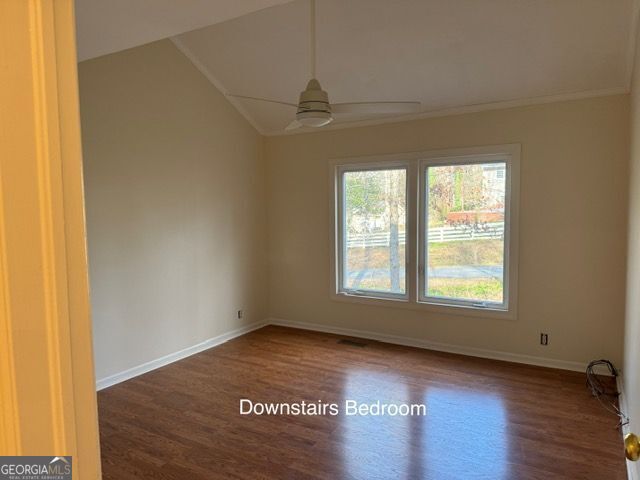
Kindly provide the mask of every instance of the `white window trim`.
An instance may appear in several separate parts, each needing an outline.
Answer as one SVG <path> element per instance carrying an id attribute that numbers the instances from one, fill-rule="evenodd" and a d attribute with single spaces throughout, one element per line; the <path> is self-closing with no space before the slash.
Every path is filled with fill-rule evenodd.
<path id="1" fill-rule="evenodd" d="M 347 172 L 368 171 L 396 169 L 404 169 L 406 173 L 406 194 L 407 208 L 409 205 L 411 176 L 412 170 L 416 167 L 410 162 L 399 160 L 385 161 L 362 163 L 352 163 L 345 165 L 338 165 L 334 170 L 336 195 L 335 221 L 336 237 L 336 243 L 332 250 L 336 252 L 341 251 L 343 255 L 335 255 L 337 261 L 336 266 L 337 282 L 336 293 L 345 295 L 409 301 L 409 293 L 408 277 L 409 269 L 409 256 L 407 250 L 408 240 L 405 244 L 405 294 L 367 290 L 362 291 L 343 289 L 344 265 L 340 260 L 345 257 L 344 235 L 343 234 L 345 223 L 344 213 L 345 207 L 343 195 L 342 175 Z M 406 207 L 405 212 L 405 227 L 408 231 L 408 225 L 411 220 L 412 216 Z"/>
<path id="2" fill-rule="evenodd" d="M 330 295 L 334 301 L 427 311 L 441 314 L 515 320 L 517 316 L 518 284 L 519 206 L 521 144 L 500 145 L 437 150 L 386 155 L 332 159 L 329 163 L 330 211 Z M 499 156 L 507 165 L 506 180 L 507 186 L 505 213 L 505 282 L 508 299 L 507 308 L 481 307 L 466 304 L 444 303 L 421 297 L 424 279 L 420 273 L 424 268 L 424 254 L 417 252 L 425 234 L 420 213 L 425 206 L 420 190 L 425 165 L 450 164 L 455 159 L 463 163 L 462 157 L 469 157 L 482 162 L 478 157 L 493 158 L 496 162 Z M 341 264 L 337 249 L 342 247 L 340 210 L 338 206 L 341 172 L 374 168 L 382 169 L 399 166 L 407 169 L 406 276 L 406 295 L 386 295 L 368 291 L 358 292 L 340 291 Z"/>

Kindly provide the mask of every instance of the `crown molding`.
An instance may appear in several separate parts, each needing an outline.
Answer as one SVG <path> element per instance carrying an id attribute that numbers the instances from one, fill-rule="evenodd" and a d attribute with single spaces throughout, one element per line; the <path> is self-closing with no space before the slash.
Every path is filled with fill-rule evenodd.
<path id="1" fill-rule="evenodd" d="M 629 94 L 629 87 L 616 87 L 615 88 L 603 89 L 534 97 L 468 105 L 464 106 L 428 111 L 414 114 L 373 119 L 333 123 L 319 129 L 303 128 L 292 131 L 277 131 L 265 132 L 265 136 L 277 136 L 294 135 L 310 133 L 317 133 L 321 131 L 334 130 L 403 122 L 432 118 L 465 114 L 527 106 L 591 98 L 625 94 Z"/>
<path id="2" fill-rule="evenodd" d="M 633 12 L 631 16 L 630 37 L 628 47 L 627 60 L 626 85 L 618 87 L 556 94 L 466 105 L 427 111 L 406 115 L 332 123 L 319 129 L 305 127 L 291 131 L 277 130 L 267 131 L 259 125 L 238 99 L 227 95 L 227 90 L 221 82 L 178 37 L 169 38 L 176 47 L 210 82 L 215 88 L 223 94 L 226 98 L 258 133 L 266 137 L 296 135 L 332 130 L 370 126 L 465 114 L 567 101 L 607 96 L 626 94 L 630 92 L 635 61 L 636 43 L 639 28 L 640 10 L 640 0 L 633 0 Z"/>
<path id="3" fill-rule="evenodd" d="M 635 67 L 639 25 L 640 21 L 640 0 L 632 0 L 632 11 L 630 17 L 630 29 L 627 53 L 627 70 L 626 74 L 627 78 L 628 91 L 631 91 L 634 71 Z"/>
<path id="4" fill-rule="evenodd" d="M 268 133 L 264 131 L 243 106 L 240 101 L 233 97 L 228 96 L 226 88 L 183 42 L 178 37 L 170 37 L 170 39 L 176 47 L 209 81 L 220 93 L 224 95 L 227 101 L 233 105 L 236 109 L 255 130 L 264 136 Z"/>

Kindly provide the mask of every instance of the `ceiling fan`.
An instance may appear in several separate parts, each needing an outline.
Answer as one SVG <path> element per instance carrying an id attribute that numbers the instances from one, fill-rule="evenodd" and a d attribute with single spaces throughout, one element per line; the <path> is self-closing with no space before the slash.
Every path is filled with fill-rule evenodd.
<path id="1" fill-rule="evenodd" d="M 410 101 L 355 102 L 330 104 L 327 92 L 322 89 L 319 82 L 316 78 L 316 41 L 315 0 L 310 0 L 310 63 L 311 77 L 304 91 L 300 93 L 298 104 L 241 95 L 228 94 L 228 96 L 239 98 L 286 105 L 297 109 L 296 117 L 284 130 L 293 130 L 304 126 L 311 127 L 322 127 L 334 121 L 334 115 L 347 114 L 373 115 L 386 114 L 405 114 L 419 112 L 421 106 L 420 102 Z"/>

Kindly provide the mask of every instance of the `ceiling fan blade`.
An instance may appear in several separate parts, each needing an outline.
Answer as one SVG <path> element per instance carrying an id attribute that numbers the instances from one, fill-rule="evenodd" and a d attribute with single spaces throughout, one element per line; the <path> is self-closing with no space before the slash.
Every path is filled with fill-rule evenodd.
<path id="1" fill-rule="evenodd" d="M 296 104 L 285 102 L 268 99 L 261 98 L 241 95 L 232 94 L 228 94 L 226 95 L 232 97 L 236 98 L 252 100 L 271 103 L 279 104 L 288 106 L 296 108 L 298 108 L 298 105 Z"/>
<path id="2" fill-rule="evenodd" d="M 421 102 L 398 102 L 384 101 L 382 102 L 365 102 L 343 103 L 332 104 L 331 109 L 332 113 L 339 114 L 403 114 L 416 113 L 420 111 L 421 106 Z"/>
<path id="3" fill-rule="evenodd" d="M 293 120 L 290 124 L 285 127 L 285 131 L 288 131 L 300 128 L 303 126 L 302 123 L 301 123 L 296 119 L 297 120 Z"/>

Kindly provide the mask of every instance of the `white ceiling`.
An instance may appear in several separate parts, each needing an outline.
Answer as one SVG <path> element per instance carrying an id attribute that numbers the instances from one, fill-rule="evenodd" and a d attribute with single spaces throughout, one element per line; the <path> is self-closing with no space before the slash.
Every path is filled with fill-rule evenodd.
<path id="1" fill-rule="evenodd" d="M 421 100 L 423 111 L 419 116 L 625 92 L 629 91 L 638 0 L 317 0 L 318 78 L 333 102 Z M 222 92 L 294 102 L 309 78 L 309 0 L 257 0 L 76 0 L 80 59 L 85 59 L 174 35 L 174 42 Z M 246 100 L 230 99 L 258 130 L 266 134 L 280 134 L 296 112 L 289 107 Z M 366 117 L 367 123 L 381 121 L 374 117 Z M 363 124 L 360 120 L 345 126 Z"/>
<path id="2" fill-rule="evenodd" d="M 424 111 L 429 112 L 465 106 L 571 94 L 586 95 L 628 91 L 633 0 L 317 0 L 318 78 L 333 102 L 417 100 L 422 102 Z M 294 103 L 309 77 L 308 0 L 297 0 L 292 2 L 178 36 L 177 43 L 226 93 L 265 97 Z M 247 100 L 234 100 L 264 134 L 280 133 L 296 113 L 288 107 Z"/>
<path id="3" fill-rule="evenodd" d="M 101 0 L 75 0 L 76 12 L 79 61 L 88 59 L 133 47 L 227 20 L 278 4 L 283 3 L 290 0 Z"/>

